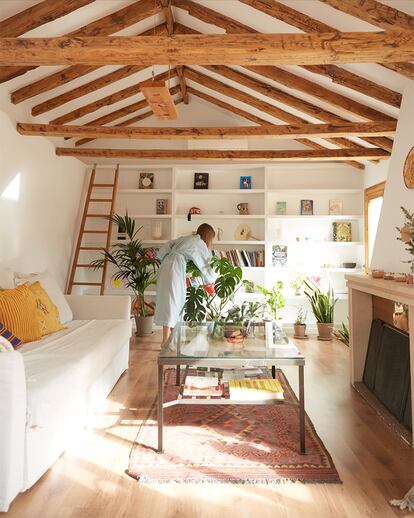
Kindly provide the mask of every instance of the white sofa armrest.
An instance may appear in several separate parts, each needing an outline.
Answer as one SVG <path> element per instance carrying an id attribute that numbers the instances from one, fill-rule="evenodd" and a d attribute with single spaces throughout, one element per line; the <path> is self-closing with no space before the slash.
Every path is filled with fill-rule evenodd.
<path id="1" fill-rule="evenodd" d="M 6 512 L 11 502 L 22 489 L 24 474 L 25 440 L 26 412 L 26 393 L 25 370 L 22 355 L 17 351 L 0 352 L 0 511 Z"/>
<path id="2" fill-rule="evenodd" d="M 131 300 L 129 296 L 121 296 L 77 295 L 66 295 L 65 297 L 73 312 L 73 316 L 74 320 L 101 320 L 124 319 L 130 320 Z"/>

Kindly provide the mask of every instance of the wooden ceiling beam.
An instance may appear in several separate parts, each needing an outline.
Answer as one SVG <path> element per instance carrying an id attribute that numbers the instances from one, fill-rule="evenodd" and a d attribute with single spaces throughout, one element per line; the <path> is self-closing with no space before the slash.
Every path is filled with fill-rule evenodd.
<path id="1" fill-rule="evenodd" d="M 153 140 L 188 140 L 235 139 L 245 138 L 250 139 L 293 139 L 311 137 L 319 137 L 323 138 L 339 136 L 343 137 L 350 136 L 382 136 L 395 134 L 396 128 L 396 122 L 390 121 L 359 123 L 350 123 L 341 125 L 319 124 L 287 125 L 276 125 L 270 124 L 258 126 L 212 127 L 120 127 L 65 125 L 57 125 L 26 123 L 17 123 L 16 128 L 21 135 L 39 136 L 68 137 L 84 137 L 118 139 Z"/>
<path id="2" fill-rule="evenodd" d="M 106 96 L 100 99 L 87 104 L 50 121 L 51 124 L 66 124 L 74 120 L 78 119 L 103 107 L 111 105 L 127 98 L 141 93 L 141 84 L 149 80 L 146 79 L 128 87 Z M 176 76 L 177 72 L 173 69 L 154 76 L 154 80 L 159 81 L 165 81 Z"/>
<path id="3" fill-rule="evenodd" d="M 210 95 L 206 93 L 189 86 L 188 88 L 188 92 L 206 101 L 245 119 L 260 125 L 268 125 L 269 121 L 261 118 L 247 111 L 241 109 L 235 106 Z M 306 138 L 295 139 L 296 141 L 304 145 L 313 149 L 326 149 L 326 146 Z M 365 165 L 356 161 L 350 161 L 346 163 L 353 167 L 361 170 L 365 169 Z M 339 143 L 332 139 L 326 139 L 339 146 Z"/>
<path id="4" fill-rule="evenodd" d="M 227 67 L 221 66 L 209 66 L 208 69 L 220 75 L 256 91 L 277 101 L 283 103 L 307 114 L 321 121 L 339 125 L 347 120 L 320 107 L 281 91 L 266 83 L 261 82 L 247 75 Z M 381 147 L 385 146 L 388 152 L 392 149 L 392 141 L 386 138 L 380 137 L 373 138 L 369 137 L 364 139 L 371 144 L 378 145 Z M 367 109 L 374 117 L 375 111 L 378 117 L 382 116 L 383 120 L 395 120 L 390 117 L 367 107 Z"/>
<path id="5" fill-rule="evenodd" d="M 306 32 L 335 32 L 335 29 L 304 14 L 274 0 L 240 0 L 244 3 L 262 11 Z M 374 82 L 348 71 L 334 65 L 326 65 L 326 70 L 322 66 L 318 73 L 321 73 L 335 82 L 335 77 L 340 77 L 342 85 L 355 90 L 360 93 L 362 91 L 367 95 L 386 103 L 395 106 L 396 99 L 398 100 L 400 94 Z M 195 3 L 191 0 L 173 0 L 174 4 L 178 7 L 185 10 L 192 16 L 207 23 L 212 24 L 223 29 L 228 33 L 241 33 L 245 32 L 258 33 L 254 29 L 204 6 Z M 181 25 L 181 29 L 185 32 L 189 29 Z M 304 68 L 308 70 L 313 66 L 306 66 Z M 197 31 L 191 31 L 192 34 Z M 336 75 L 332 76 L 335 71 Z"/>
<path id="6" fill-rule="evenodd" d="M 342 12 L 363 20 L 375 26 L 381 27 L 386 30 L 398 27 L 408 31 L 414 31 L 414 17 L 395 8 L 375 0 L 320 0 L 324 3 Z"/>
<path id="7" fill-rule="evenodd" d="M 147 111 L 125 120 L 111 127 L 124 127 L 129 126 L 147 118 L 154 115 L 153 110 Z M 76 147 L 86 144 L 95 140 L 94 138 L 83 138 L 75 142 Z M 184 101 L 180 98 L 173 101 L 176 105 Z M 172 92 L 173 89 L 170 89 L 171 94 L 174 95 Z M 178 94 L 178 89 L 174 92 Z"/>
<path id="8" fill-rule="evenodd" d="M 384 67 L 395 72 L 408 78 L 412 80 L 414 80 L 414 64 L 409 62 L 402 62 L 398 63 L 391 63 L 383 64 Z"/>
<path id="9" fill-rule="evenodd" d="M 414 58 L 414 31 L 406 31 L 398 29 L 385 32 L 370 32 L 303 34 L 227 34 L 156 36 L 115 36 L 39 38 L 0 38 L 0 61 L 7 65 L 19 64 L 23 66 L 42 65 L 46 66 L 79 64 L 88 65 L 147 65 L 158 64 L 181 65 L 187 64 L 202 65 L 231 64 L 244 66 L 259 65 L 300 65 L 373 62 L 389 62 L 408 61 Z"/>
<path id="10" fill-rule="evenodd" d="M 95 1 L 96 0 L 44 0 L 6 19 L 0 20 L 0 37 L 16 37 L 26 33 L 38 27 L 51 22 L 74 11 Z"/>
<path id="11" fill-rule="evenodd" d="M 31 112 L 33 116 L 36 116 L 54 109 L 67 103 L 73 100 L 105 87 L 113 83 L 137 73 L 145 69 L 147 67 L 141 66 L 129 65 L 104 75 L 88 83 L 82 85 L 50 99 L 33 107 Z M 167 30 L 165 24 L 161 24 L 141 34 L 143 35 L 158 34 L 166 34 Z"/>
<path id="12" fill-rule="evenodd" d="M 168 33 L 171 36 L 174 32 L 174 21 L 173 12 L 172 12 L 170 0 L 161 0 L 162 10 L 164 14 Z"/>
<path id="13" fill-rule="evenodd" d="M 62 40 L 74 38 L 106 36 L 115 33 L 140 21 L 150 16 L 157 14 L 161 9 L 161 4 L 156 0 L 138 0 L 132 4 L 92 22 L 64 36 Z M 4 66 L 0 67 L 0 83 L 21 75 L 35 67 L 30 66 L 26 67 L 15 66 L 17 62 L 8 64 L 11 66 Z M 70 64 L 80 64 L 75 62 Z M 33 64 L 38 66 L 38 63 Z"/>
<path id="14" fill-rule="evenodd" d="M 372 148 L 311 150 L 176 150 L 154 149 L 128 149 L 68 148 L 56 147 L 56 155 L 61 156 L 107 158 L 125 158 L 145 160 L 198 160 L 261 161 L 284 162 L 315 161 L 319 162 L 323 161 L 352 160 L 356 159 L 363 160 L 368 159 L 383 160 L 388 158 L 388 154 L 381 149 Z"/>

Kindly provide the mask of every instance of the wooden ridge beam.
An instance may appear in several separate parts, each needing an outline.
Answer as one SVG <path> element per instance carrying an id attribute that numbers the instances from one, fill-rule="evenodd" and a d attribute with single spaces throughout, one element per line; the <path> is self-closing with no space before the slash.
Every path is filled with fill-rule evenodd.
<path id="1" fill-rule="evenodd" d="M 168 35 L 172 35 L 174 31 L 174 19 L 172 11 L 171 6 L 170 0 L 161 0 L 162 10 L 164 14 L 167 28 Z"/>
<path id="2" fill-rule="evenodd" d="M 306 32 L 334 32 L 335 29 L 304 14 L 274 0 L 261 0 L 257 2 L 254 0 L 241 0 L 245 3 L 281 20 Z M 334 65 L 329 65 L 329 69 L 325 70 L 323 68 L 318 72 L 334 80 L 331 73 L 336 72 L 336 75 L 341 77 L 341 84 L 359 92 L 363 91 L 367 95 L 382 101 L 388 104 L 394 105 L 396 97 L 400 94 L 391 90 L 383 86 Z M 173 0 L 176 6 L 187 11 L 191 15 L 203 21 L 217 26 L 229 33 L 236 33 L 249 32 L 254 33 L 259 32 L 252 28 L 240 23 L 213 10 L 204 6 L 195 3 L 191 0 Z M 185 32 L 189 29 L 181 25 L 181 29 Z M 190 30 L 191 34 L 197 32 Z M 309 66 L 303 67 L 309 70 Z"/>
<path id="3" fill-rule="evenodd" d="M 397 27 L 410 31 L 414 31 L 414 17 L 395 8 L 374 0 L 320 0 L 324 3 L 342 12 L 363 20 L 371 24 L 382 28 L 386 30 Z"/>
<path id="4" fill-rule="evenodd" d="M 53 21 L 74 11 L 95 1 L 96 0 L 44 0 L 6 19 L 0 20 L 0 37 L 17 37 L 38 27 Z"/>
<path id="5" fill-rule="evenodd" d="M 148 17 L 157 14 L 161 9 L 160 3 L 156 0 L 139 0 L 119 10 L 118 10 L 75 30 L 61 38 L 63 42 L 64 40 L 74 38 L 106 36 L 115 33 Z M 4 66 L 0 67 L 0 83 L 23 74 L 29 70 L 33 69 L 31 62 L 28 67 L 15 66 L 20 65 L 17 61 L 14 63 L 9 63 L 9 66 Z M 76 62 L 68 64 L 81 64 Z M 3 65 L 3 61 L 0 57 L 0 61 Z M 33 63 L 35 66 L 41 63 Z"/>
<path id="6" fill-rule="evenodd" d="M 390 156 L 384 150 L 375 148 L 308 150 L 204 150 L 129 149 L 70 148 L 56 147 L 56 154 L 60 156 L 110 158 L 123 158 L 157 160 L 225 160 L 289 162 L 294 161 L 323 161 L 352 160 L 356 159 L 363 160 L 367 159 L 382 160 L 386 159 Z"/>
<path id="7" fill-rule="evenodd" d="M 189 86 L 188 88 L 188 92 L 208 102 L 248 120 L 259 125 L 268 125 L 270 121 L 259 117 L 247 111 L 241 109 L 235 106 L 210 95 L 206 93 Z M 326 149 L 326 146 L 321 145 L 321 144 L 309 139 L 302 138 L 300 139 L 294 139 L 298 142 L 313 149 Z M 365 165 L 356 161 L 350 161 L 346 164 L 361 170 L 365 169 Z M 339 143 L 331 139 L 326 140 L 331 141 L 337 145 Z"/>
<path id="8" fill-rule="evenodd" d="M 23 66 L 44 65 L 48 66 L 81 64 L 86 65 L 147 65 L 158 64 L 181 65 L 187 64 L 202 65 L 230 64 L 239 65 L 300 65 L 373 62 L 389 62 L 408 61 L 414 58 L 414 31 L 406 31 L 400 29 L 384 32 L 369 32 L 305 34 L 226 34 L 155 36 L 114 36 L 42 38 L 0 38 L 0 61 L 7 65 L 19 64 Z"/>
<path id="9" fill-rule="evenodd" d="M 36 116 L 49 111 L 80 97 L 96 91 L 113 83 L 137 73 L 145 69 L 147 67 L 141 66 L 129 65 L 104 75 L 94 80 L 48 100 L 33 107 L 31 113 Z M 161 24 L 141 34 L 143 35 L 156 34 L 166 34 L 166 28 L 165 24 Z"/>
<path id="10" fill-rule="evenodd" d="M 268 138 L 273 139 L 293 139 L 310 137 L 361 136 L 382 136 L 395 134 L 396 128 L 396 122 L 390 121 L 359 123 L 350 123 L 341 125 L 319 124 L 287 125 L 276 125 L 270 124 L 258 126 L 212 127 L 133 127 L 58 125 L 23 123 L 17 123 L 16 128 L 20 134 L 34 136 L 71 137 L 84 137 L 118 139 L 157 140 L 198 140 L 221 139 L 237 139 L 241 138 L 256 139 Z"/>
<path id="11" fill-rule="evenodd" d="M 49 123 L 54 124 L 65 124 L 74 120 L 78 119 L 103 107 L 111 105 L 127 98 L 141 93 L 141 84 L 149 80 L 147 79 L 136 84 L 104 97 L 98 100 L 94 101 L 56 118 Z M 154 76 L 154 80 L 161 81 L 165 81 L 176 76 L 177 70 L 173 69 Z"/>
<path id="12" fill-rule="evenodd" d="M 220 66 L 211 66 L 207 68 L 216 73 L 256 91 L 277 101 L 282 102 L 319 120 L 334 124 L 340 124 L 346 121 L 346 119 L 311 103 L 304 101 L 277 89 L 269 85 L 228 67 Z M 376 137 L 374 141 L 370 138 L 366 138 L 367 142 L 377 145 L 381 147 L 385 146 L 387 151 L 392 150 L 392 141 L 382 137 Z M 382 116 L 383 120 L 395 120 L 390 117 L 374 110 L 373 111 Z"/>

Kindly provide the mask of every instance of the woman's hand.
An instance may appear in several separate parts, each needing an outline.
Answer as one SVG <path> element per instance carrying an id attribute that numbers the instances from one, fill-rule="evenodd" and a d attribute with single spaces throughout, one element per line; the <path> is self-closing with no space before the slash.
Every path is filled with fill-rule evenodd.
<path id="1" fill-rule="evenodd" d="M 213 284 L 205 284 L 204 287 L 205 290 L 208 295 L 213 296 L 216 294 L 215 289 Z"/>

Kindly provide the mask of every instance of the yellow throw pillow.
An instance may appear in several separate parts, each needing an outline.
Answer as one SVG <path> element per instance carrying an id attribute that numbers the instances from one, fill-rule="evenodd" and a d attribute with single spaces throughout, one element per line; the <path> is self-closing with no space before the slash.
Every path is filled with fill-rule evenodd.
<path id="1" fill-rule="evenodd" d="M 37 315 L 35 298 L 29 287 L 28 283 L 12 289 L 8 289 L 4 291 L 0 292 L 0 323 L 23 343 L 38 340 L 42 337 L 41 329 Z"/>
<path id="2" fill-rule="evenodd" d="M 37 317 L 40 325 L 42 336 L 56 332 L 64 328 L 61 324 L 59 312 L 57 306 L 52 301 L 47 293 L 38 281 L 28 286 L 35 298 Z"/>

